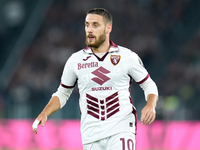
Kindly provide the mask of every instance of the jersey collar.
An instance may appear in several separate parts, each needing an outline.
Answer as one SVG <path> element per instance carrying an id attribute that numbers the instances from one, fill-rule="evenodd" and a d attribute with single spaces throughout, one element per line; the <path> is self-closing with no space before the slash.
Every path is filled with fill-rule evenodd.
<path id="1" fill-rule="evenodd" d="M 110 39 L 110 46 L 111 44 L 109 51 L 110 52 L 120 51 L 119 50 L 119 49 L 117 45 L 112 41 Z M 93 52 L 91 48 L 90 47 L 86 47 L 83 51 L 87 53 L 92 54 Z"/>

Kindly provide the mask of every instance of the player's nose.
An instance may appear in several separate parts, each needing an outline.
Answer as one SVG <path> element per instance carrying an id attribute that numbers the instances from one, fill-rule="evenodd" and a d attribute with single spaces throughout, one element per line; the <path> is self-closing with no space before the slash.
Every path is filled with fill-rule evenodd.
<path id="1" fill-rule="evenodd" d="M 93 31 L 92 27 L 90 26 L 92 25 L 88 25 L 86 28 L 86 33 L 92 33 Z"/>

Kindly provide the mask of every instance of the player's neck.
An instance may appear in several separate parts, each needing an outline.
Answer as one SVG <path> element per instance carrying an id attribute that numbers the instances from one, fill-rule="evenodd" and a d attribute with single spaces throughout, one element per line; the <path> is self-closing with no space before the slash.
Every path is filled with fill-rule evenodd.
<path id="1" fill-rule="evenodd" d="M 110 48 L 110 44 L 109 40 L 105 41 L 100 47 L 96 48 L 92 47 L 93 53 L 104 53 L 108 52 Z"/>

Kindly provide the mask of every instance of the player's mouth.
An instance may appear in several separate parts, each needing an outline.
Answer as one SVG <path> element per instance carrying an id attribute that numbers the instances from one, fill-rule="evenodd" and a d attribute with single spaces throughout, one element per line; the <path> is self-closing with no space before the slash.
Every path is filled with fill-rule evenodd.
<path id="1" fill-rule="evenodd" d="M 95 36 L 90 34 L 87 36 L 87 38 L 90 42 L 91 41 L 95 39 Z"/>

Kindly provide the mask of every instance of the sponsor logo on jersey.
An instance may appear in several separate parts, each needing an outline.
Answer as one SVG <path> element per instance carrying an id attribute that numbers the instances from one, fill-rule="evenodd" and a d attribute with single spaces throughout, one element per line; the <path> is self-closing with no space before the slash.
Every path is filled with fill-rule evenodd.
<path id="1" fill-rule="evenodd" d="M 84 60 L 83 58 L 83 61 L 87 61 L 91 56 L 87 56 Z"/>
<path id="2" fill-rule="evenodd" d="M 110 58 L 112 64 L 116 66 L 120 61 L 121 57 L 120 55 L 111 55 Z"/>
<path id="3" fill-rule="evenodd" d="M 92 72 L 92 74 L 93 74 L 97 77 L 92 78 L 91 80 L 92 80 L 97 83 L 101 85 L 102 85 L 109 80 L 111 79 L 104 74 L 106 74 L 110 73 L 110 71 L 106 69 L 101 66 L 100 68 L 99 66 L 99 68 Z"/>
<path id="4" fill-rule="evenodd" d="M 115 114 L 120 111 L 120 107 L 118 95 L 118 92 L 115 93 L 109 96 L 104 99 L 99 100 L 99 99 L 88 94 L 86 94 L 87 109 L 87 113 L 97 119 L 99 119 L 103 121 L 109 118 Z"/>
<path id="5" fill-rule="evenodd" d="M 112 87 L 94 87 L 93 86 L 92 91 L 99 91 L 112 90 Z"/>
<path id="6" fill-rule="evenodd" d="M 89 63 L 78 63 L 78 70 L 83 69 L 89 68 L 98 67 L 98 62 L 91 62 Z"/>

